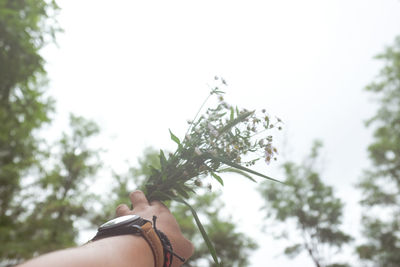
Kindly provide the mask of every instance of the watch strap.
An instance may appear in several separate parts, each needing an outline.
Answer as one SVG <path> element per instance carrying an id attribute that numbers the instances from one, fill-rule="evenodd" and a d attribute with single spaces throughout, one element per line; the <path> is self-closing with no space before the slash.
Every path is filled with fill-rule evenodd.
<path id="1" fill-rule="evenodd" d="M 159 237 L 155 231 L 151 223 L 149 221 L 140 227 L 141 229 L 141 234 L 150 246 L 153 252 L 155 267 L 163 267 L 164 263 L 164 251 L 163 246 Z"/>

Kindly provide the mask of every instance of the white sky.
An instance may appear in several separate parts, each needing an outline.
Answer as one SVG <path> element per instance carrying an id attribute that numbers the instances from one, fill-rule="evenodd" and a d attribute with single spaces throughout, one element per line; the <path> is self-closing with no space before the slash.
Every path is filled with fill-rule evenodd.
<path id="1" fill-rule="evenodd" d="M 44 50 L 50 81 L 50 93 L 57 101 L 57 113 L 52 131 L 57 132 L 65 128 L 69 112 L 95 119 L 102 127 L 102 136 L 98 139 L 99 145 L 109 151 L 103 155 L 107 165 L 118 170 L 125 170 L 127 161 L 134 163 L 145 147 L 174 149 L 174 144 L 169 138 L 168 128 L 181 137 L 186 129 L 186 120 L 192 118 L 209 90 L 207 84 L 212 83 L 213 75 L 220 75 L 228 81 L 226 102 L 250 109 L 263 107 L 285 121 L 285 132 L 277 136 L 289 144 L 283 149 L 286 157 L 298 161 L 309 151 L 312 140 L 318 138 L 324 140 L 324 180 L 335 187 L 338 193 L 346 202 L 346 230 L 356 234 L 359 229 L 359 210 L 356 204 L 358 195 L 353 186 L 361 174 L 362 168 L 368 166 L 366 148 L 370 140 L 370 132 L 364 128 L 363 121 L 373 114 L 375 106 L 368 100 L 372 97 L 362 90 L 377 74 L 381 64 L 372 58 L 393 42 L 395 36 L 400 33 L 400 2 L 395 0 L 350 0 L 323 1 L 319 0 L 243 1 L 134 1 L 71 0 L 58 1 L 62 9 L 59 21 L 65 32 L 58 37 L 59 47 L 49 47 Z M 259 210 L 261 203 L 251 184 L 235 177 L 226 180 L 225 200 L 227 207 L 244 226 L 255 228 L 249 233 L 260 242 L 260 249 L 252 255 L 252 266 L 312 266 L 311 261 L 304 255 L 292 261 L 278 256 L 283 243 L 274 241 L 260 231 L 263 215 Z M 264 166 L 260 171 L 280 177 L 276 168 Z"/>

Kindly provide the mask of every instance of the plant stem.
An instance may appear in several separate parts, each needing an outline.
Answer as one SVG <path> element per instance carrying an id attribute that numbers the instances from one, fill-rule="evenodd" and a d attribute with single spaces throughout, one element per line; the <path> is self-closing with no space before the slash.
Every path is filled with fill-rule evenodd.
<path id="1" fill-rule="evenodd" d="M 196 114 L 194 118 L 191 123 L 191 124 L 188 128 L 187 132 L 186 132 L 185 136 L 189 133 L 190 129 L 191 129 L 194 122 L 197 118 L 197 117 L 204 106 L 205 105 L 212 94 L 212 92 L 209 93 L 209 94 L 203 102 Z"/>

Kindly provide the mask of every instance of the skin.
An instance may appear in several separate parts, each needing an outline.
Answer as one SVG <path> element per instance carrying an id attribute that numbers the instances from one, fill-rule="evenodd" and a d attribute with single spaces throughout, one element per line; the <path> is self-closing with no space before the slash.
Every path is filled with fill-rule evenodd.
<path id="1" fill-rule="evenodd" d="M 68 266 L 85 267 L 93 266 L 100 267 L 116 266 L 125 267 L 154 267 L 154 262 L 152 250 L 145 240 L 141 236 L 125 235 L 102 239 L 88 244 L 84 246 L 62 250 L 46 254 L 20 265 L 20 267 L 36 267 L 55 266 L 64 267 Z M 166 234 L 170 240 L 175 253 L 187 260 L 193 253 L 194 249 L 192 243 L 183 236 L 177 222 L 167 207 L 157 200 L 149 203 L 142 191 L 135 191 L 130 194 L 130 198 L 133 207 L 132 211 L 127 205 L 119 205 L 116 210 L 117 217 L 132 214 L 138 215 L 148 220 L 152 220 L 153 215 L 157 215 L 157 228 Z M 177 267 L 182 265 L 181 261 L 174 257 L 172 266 Z"/>

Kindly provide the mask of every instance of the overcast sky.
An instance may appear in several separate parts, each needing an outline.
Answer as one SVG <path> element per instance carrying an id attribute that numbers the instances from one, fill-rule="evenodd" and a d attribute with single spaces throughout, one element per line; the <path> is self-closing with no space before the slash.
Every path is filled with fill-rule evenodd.
<path id="1" fill-rule="evenodd" d="M 192 118 L 208 92 L 215 75 L 223 76 L 228 82 L 226 99 L 228 103 L 249 109 L 265 109 L 285 121 L 284 132 L 276 135 L 276 139 L 287 144 L 279 147 L 286 158 L 298 161 L 309 151 L 312 140 L 319 138 L 324 142 L 323 180 L 336 187 L 338 193 L 346 202 L 346 230 L 356 233 L 359 229 L 359 212 L 354 184 L 368 165 L 366 147 L 371 140 L 370 133 L 362 123 L 373 114 L 375 107 L 363 89 L 376 76 L 381 64 L 372 58 L 393 42 L 396 35 L 400 34 L 400 2 L 395 0 L 347 0 L 323 1 L 319 0 L 243 1 L 134 1 L 70 0 L 58 2 L 61 8 L 59 22 L 65 32 L 58 37 L 58 47 L 50 46 L 44 50 L 50 81 L 50 94 L 57 100 L 57 112 L 53 129 L 49 133 L 64 129 L 70 112 L 93 119 L 101 126 L 103 132 L 97 143 L 108 151 L 104 156 L 107 166 L 122 171 L 128 166 L 126 160 L 133 164 L 146 146 L 173 150 L 175 144 L 169 140 L 168 128 L 181 137 L 187 128 L 186 120 Z M 278 254 L 284 243 L 274 241 L 261 231 L 263 215 L 259 210 L 261 203 L 251 184 L 237 177 L 230 177 L 227 181 L 224 198 L 229 212 L 234 212 L 234 219 L 240 221 L 259 242 L 261 248 L 251 256 L 252 266 L 313 266 L 305 255 L 291 261 Z M 278 162 L 273 166 L 263 166 L 259 170 L 279 178 Z"/>

